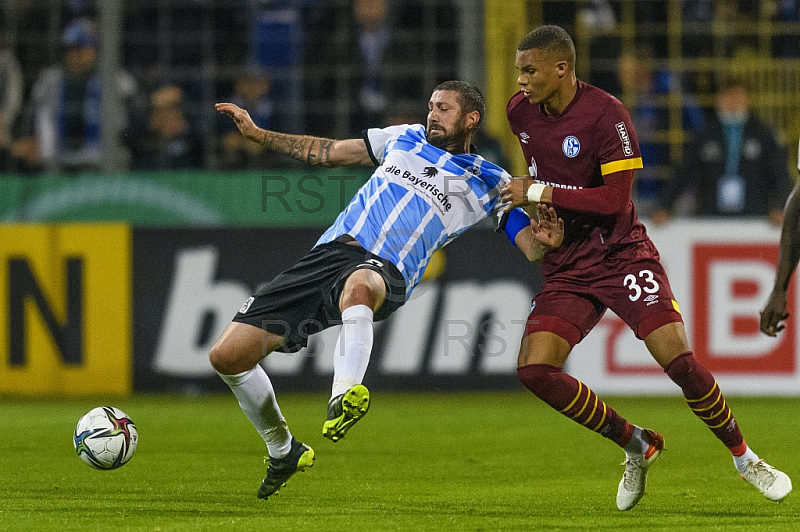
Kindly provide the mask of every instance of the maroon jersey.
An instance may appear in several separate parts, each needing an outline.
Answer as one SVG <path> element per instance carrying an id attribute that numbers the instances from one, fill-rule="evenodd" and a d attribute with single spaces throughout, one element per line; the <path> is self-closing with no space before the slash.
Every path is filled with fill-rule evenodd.
<path id="1" fill-rule="evenodd" d="M 625 254 L 625 244 L 649 240 L 644 227 L 638 219 L 631 199 L 632 171 L 643 167 L 637 137 L 629 114 L 620 101 L 604 91 L 579 80 L 576 95 L 559 116 L 548 116 L 539 105 L 531 104 L 522 92 L 515 94 L 507 104 L 507 116 L 511 129 L 518 138 L 532 176 L 539 182 L 553 186 L 553 204 L 558 214 L 565 222 L 565 237 L 563 245 L 548 253 L 543 261 L 543 273 L 549 281 L 556 277 L 565 281 L 580 280 L 578 273 L 605 263 L 611 253 Z M 653 258 L 659 259 L 656 251 Z"/>

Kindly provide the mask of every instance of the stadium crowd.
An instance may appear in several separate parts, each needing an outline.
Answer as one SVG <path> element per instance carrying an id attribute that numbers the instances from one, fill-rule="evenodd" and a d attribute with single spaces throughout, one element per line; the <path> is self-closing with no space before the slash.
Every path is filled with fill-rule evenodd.
<path id="1" fill-rule="evenodd" d="M 96 0 L 63 0 L 48 3 L 13 0 L 0 8 L 0 172 L 29 175 L 95 171 L 108 168 L 102 128 L 111 126 L 121 148 L 113 167 L 121 171 L 190 169 L 233 170 L 298 165 L 252 149 L 213 111 L 213 101 L 231 101 L 250 109 L 259 125 L 286 132 L 309 131 L 337 139 L 357 135 L 364 127 L 422 120 L 416 107 L 431 85 L 459 77 L 459 18 L 462 4 L 455 0 L 187 0 L 183 1 L 141 0 L 126 2 L 121 14 L 120 63 L 113 90 L 120 102 L 116 120 L 104 120 L 102 111 L 100 10 Z M 688 149 L 707 123 L 717 120 L 713 97 L 729 73 L 705 69 L 678 72 L 667 67 L 672 56 L 666 39 L 655 38 L 646 28 L 666 27 L 675 11 L 670 2 L 657 0 L 647 2 L 550 0 L 534 3 L 542 20 L 588 35 L 588 81 L 620 98 L 630 108 L 640 135 L 645 166 L 633 186 L 641 214 L 705 214 L 690 201 L 674 203 L 674 183 L 682 181 Z M 797 57 L 800 34 L 780 29 L 800 19 L 797 2 L 682 0 L 680 15 L 687 24 L 679 44 L 682 58 Z M 478 149 L 501 164 L 516 154 L 482 132 Z M 764 48 L 764 38 L 746 30 L 753 19 L 769 21 L 776 29 Z M 796 132 L 782 131 L 762 120 L 777 146 L 791 144 Z M 754 214 L 767 216 L 784 198 L 788 187 L 781 184 L 782 197 L 757 202 L 770 206 Z M 668 103 L 677 96 L 683 103 L 679 126 L 675 124 Z M 634 35 L 620 29 L 627 9 L 633 9 Z M 692 29 L 715 27 L 713 32 Z M 682 142 L 674 141 L 678 129 Z"/>

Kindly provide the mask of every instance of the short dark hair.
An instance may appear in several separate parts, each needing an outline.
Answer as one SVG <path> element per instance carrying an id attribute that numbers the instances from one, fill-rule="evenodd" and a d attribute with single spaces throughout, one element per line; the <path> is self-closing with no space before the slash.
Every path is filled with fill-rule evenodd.
<path id="1" fill-rule="evenodd" d="M 537 28 L 526 35 L 519 44 L 517 50 L 522 51 L 537 49 L 541 49 L 556 54 L 560 60 L 565 60 L 574 67 L 576 54 L 573 40 L 567 32 L 561 27 L 554 25 L 545 25 Z"/>
<path id="2" fill-rule="evenodd" d="M 466 114 L 475 111 L 479 112 L 479 120 L 476 126 L 476 130 L 485 115 L 485 98 L 477 87 L 466 82 L 455 80 L 451 80 L 438 84 L 433 91 L 452 91 L 458 93 L 458 102 L 461 107 L 462 114 Z"/>

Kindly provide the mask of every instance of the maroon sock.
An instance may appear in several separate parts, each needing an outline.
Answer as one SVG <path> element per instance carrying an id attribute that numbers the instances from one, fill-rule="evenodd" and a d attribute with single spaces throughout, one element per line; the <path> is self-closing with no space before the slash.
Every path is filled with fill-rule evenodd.
<path id="1" fill-rule="evenodd" d="M 573 377 L 563 372 L 560 368 L 547 364 L 532 364 L 518 368 L 519 379 L 526 387 L 547 404 L 571 419 L 613 441 L 623 447 L 629 442 L 634 427 L 597 397 L 592 390 Z"/>
<path id="2" fill-rule="evenodd" d="M 701 419 L 724 445 L 733 450 L 743 445 L 743 437 L 737 424 L 712 374 L 696 360 L 691 351 L 678 356 L 665 368 L 665 372 L 681 389 L 688 404 L 697 417 Z"/>

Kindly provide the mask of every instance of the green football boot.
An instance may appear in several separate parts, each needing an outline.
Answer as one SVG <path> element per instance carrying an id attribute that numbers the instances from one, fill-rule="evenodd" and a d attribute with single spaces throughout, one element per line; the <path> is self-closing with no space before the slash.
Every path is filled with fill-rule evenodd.
<path id="1" fill-rule="evenodd" d="M 270 457 L 266 475 L 259 488 L 257 494 L 258 498 L 266 499 L 271 495 L 275 493 L 283 487 L 291 476 L 298 471 L 303 471 L 307 468 L 313 466 L 315 455 L 313 449 L 292 437 L 291 444 L 291 449 L 288 455 L 283 458 L 276 458 Z"/>
<path id="2" fill-rule="evenodd" d="M 323 436 L 335 442 L 341 439 L 353 425 L 363 417 L 368 411 L 370 404 L 370 399 L 369 390 L 364 386 L 359 384 L 352 387 L 345 393 L 332 399 L 329 403 L 327 409 L 327 419 L 323 426 Z"/>

